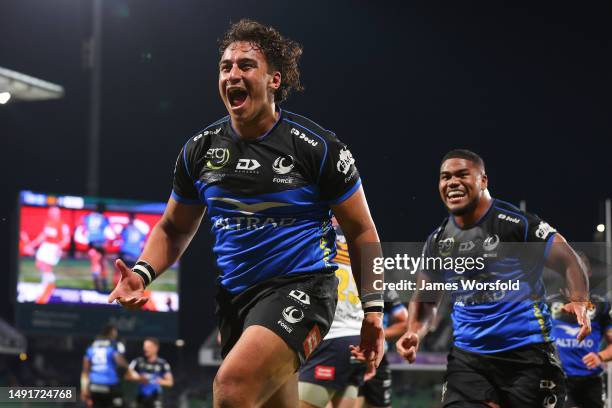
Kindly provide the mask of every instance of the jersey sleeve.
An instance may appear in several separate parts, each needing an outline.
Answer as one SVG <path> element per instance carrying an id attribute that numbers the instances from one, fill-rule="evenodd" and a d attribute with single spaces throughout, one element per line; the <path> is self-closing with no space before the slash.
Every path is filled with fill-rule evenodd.
<path id="1" fill-rule="evenodd" d="M 355 159 L 346 145 L 340 141 L 332 133 L 332 137 L 326 143 L 327 149 L 322 166 L 321 172 L 319 176 L 319 185 L 321 198 L 331 204 L 338 204 L 344 201 L 352 195 L 361 184 L 360 176 L 355 165 Z"/>
<path id="2" fill-rule="evenodd" d="M 537 216 L 532 214 L 526 213 L 528 225 L 527 224 L 526 238 L 526 242 L 531 242 L 538 243 L 549 242 L 555 234 L 557 232 L 556 229 L 551 226 L 546 222 L 542 220 Z"/>
<path id="3" fill-rule="evenodd" d="M 135 371 L 136 371 L 136 368 L 138 363 L 137 359 L 133 359 L 130 363 L 129 365 L 129 369 Z"/>
<path id="4" fill-rule="evenodd" d="M 193 170 L 193 166 L 190 165 L 189 154 L 189 144 L 186 144 L 181 150 L 177 158 L 174 171 L 172 197 L 177 201 L 184 204 L 201 204 L 198 192 L 195 186 L 195 182 L 192 176 L 190 169 Z"/>
<path id="5" fill-rule="evenodd" d="M 171 373 L 171 368 L 169 364 L 169 363 L 164 361 L 163 366 L 163 374 L 165 375 L 167 373 Z"/>

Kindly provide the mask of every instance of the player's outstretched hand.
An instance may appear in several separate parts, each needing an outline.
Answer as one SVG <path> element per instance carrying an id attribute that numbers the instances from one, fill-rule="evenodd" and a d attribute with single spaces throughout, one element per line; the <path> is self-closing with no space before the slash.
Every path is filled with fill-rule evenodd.
<path id="1" fill-rule="evenodd" d="M 602 360 L 597 353 L 591 352 L 590 352 L 582 358 L 582 360 L 588 369 L 592 370 L 600 366 L 603 362 Z"/>
<path id="2" fill-rule="evenodd" d="M 144 305 L 148 300 L 148 298 L 144 296 L 144 281 L 135 273 L 133 273 L 121 259 L 116 259 L 115 266 L 121 275 L 120 279 L 114 290 L 110 293 L 108 301 L 110 303 L 116 301 L 125 308 L 132 309 L 138 309 Z"/>
<path id="3" fill-rule="evenodd" d="M 588 310 L 589 302 L 571 302 L 563 306 L 563 310 L 568 313 L 575 315 L 577 320 L 578 325 L 581 326 L 580 330 L 577 336 L 577 340 L 580 342 L 587 336 L 591 333 L 591 324 L 590 319 L 587 314 Z"/>
<path id="4" fill-rule="evenodd" d="M 396 343 L 396 349 L 399 354 L 406 360 L 410 363 L 413 363 L 416 359 L 416 355 L 419 344 L 419 338 L 415 332 L 407 331 Z"/>
<path id="5" fill-rule="evenodd" d="M 358 346 L 350 345 L 351 354 L 358 360 L 368 364 L 367 372 L 370 373 L 378 367 L 383 356 L 384 352 L 384 332 L 382 320 L 382 313 L 367 313 L 362 323 L 360 342 Z"/>

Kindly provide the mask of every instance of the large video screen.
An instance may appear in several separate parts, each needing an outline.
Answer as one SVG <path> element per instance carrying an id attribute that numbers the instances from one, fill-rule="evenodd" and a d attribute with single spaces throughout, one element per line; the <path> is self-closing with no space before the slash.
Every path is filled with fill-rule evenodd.
<path id="1" fill-rule="evenodd" d="M 24 191 L 20 193 L 19 254 L 17 286 L 17 302 L 41 305 L 52 304 L 117 307 L 107 303 L 109 293 L 115 286 L 120 276 L 114 266 L 115 259 L 120 258 L 130 266 L 135 263 L 153 227 L 160 218 L 166 203 L 157 203 L 70 196 L 61 196 Z M 179 307 L 178 288 L 178 265 L 174 265 L 150 285 L 147 289 L 149 301 L 142 309 L 153 312 L 177 312 Z"/>

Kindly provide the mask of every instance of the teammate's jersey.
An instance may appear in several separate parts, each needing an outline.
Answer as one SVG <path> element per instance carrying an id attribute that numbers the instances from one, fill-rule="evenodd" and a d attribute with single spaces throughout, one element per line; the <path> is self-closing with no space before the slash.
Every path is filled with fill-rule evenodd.
<path id="1" fill-rule="evenodd" d="M 122 242 L 120 250 L 121 252 L 137 257 L 141 254 L 144 244 L 146 238 L 146 234 L 133 224 L 127 224 L 123 229 L 121 233 Z"/>
<path id="2" fill-rule="evenodd" d="M 337 236 L 336 241 L 337 253 L 334 262 L 338 263 L 338 268 L 335 273 L 338 280 L 338 299 L 333 322 L 328 333 L 324 339 L 326 340 L 339 337 L 352 336 L 359 336 L 364 315 L 362 309 L 360 300 L 358 296 L 358 289 L 351 269 L 347 243 L 345 238 L 340 228 L 336 226 L 336 232 Z"/>
<path id="3" fill-rule="evenodd" d="M 597 353 L 600 349 L 606 331 L 612 330 L 612 320 L 610 304 L 605 298 L 597 295 L 591 295 L 591 300 L 596 308 L 587 312 L 591 322 L 592 332 L 580 343 L 576 338 L 580 328 L 577 322 L 575 315 L 564 312 L 561 307 L 569 301 L 559 293 L 549 297 L 548 301 L 551 310 L 553 326 L 553 333 L 564 371 L 569 376 L 589 376 L 599 374 L 604 370 L 600 367 L 592 370 L 587 368 L 582 359 L 586 355 L 592 352 Z"/>
<path id="4" fill-rule="evenodd" d="M 139 384 L 138 389 L 138 395 L 149 396 L 156 393 L 159 394 L 163 391 L 161 385 L 157 384 L 155 380 L 163 378 L 166 374 L 171 372 L 170 366 L 164 359 L 157 357 L 153 362 L 149 362 L 146 358 L 141 356 L 135 359 L 130 363 L 129 367 L 139 374 L 146 377 L 150 382 L 146 384 Z"/>
<path id="5" fill-rule="evenodd" d="M 330 205 L 340 203 L 352 195 L 360 185 L 360 178 L 349 150 L 334 134 L 303 117 L 286 111 L 279 111 L 279 119 L 267 133 L 254 140 L 243 140 L 234 132 L 228 116 L 209 126 L 186 143 L 177 159 L 172 197 L 179 202 L 189 204 L 206 204 L 212 224 L 212 232 L 215 237 L 214 251 L 220 271 L 219 284 L 232 293 L 238 293 L 254 284 L 276 276 L 335 270 L 335 235 L 330 220 Z"/>
<path id="6" fill-rule="evenodd" d="M 90 383 L 102 385 L 114 385 L 120 382 L 117 372 L 117 366 L 115 360 L 116 353 L 122 354 L 126 351 L 122 343 L 106 339 L 100 339 L 94 341 L 85 354 L 91 365 L 90 372 Z"/>
<path id="7" fill-rule="evenodd" d="M 454 305 L 452 314 L 455 346 L 477 353 L 495 353 L 534 343 L 549 342 L 553 340 L 551 336 L 551 318 L 545 302 L 545 290 L 542 278 L 542 271 L 545 259 L 556 230 L 536 216 L 523 212 L 511 204 L 495 199 L 488 210 L 474 226 L 464 229 L 457 226 L 452 216 L 448 217 L 438 229 L 428 238 L 424 251 L 424 256 L 456 260 L 454 267 L 423 272 L 433 280 L 456 284 L 459 290 L 453 290 Z M 480 290 L 463 287 L 464 283 L 476 282 L 493 283 L 498 280 L 504 282 L 520 280 L 520 290 Z M 459 258 L 480 258 L 481 263 L 474 262 L 471 270 L 457 267 Z"/>
<path id="8" fill-rule="evenodd" d="M 104 244 L 107 239 L 105 234 L 105 230 L 110 224 L 106 216 L 100 213 L 94 212 L 84 217 L 83 224 L 86 230 L 87 237 L 90 244 Z"/>
<path id="9" fill-rule="evenodd" d="M 66 238 L 70 234 L 68 225 L 61 220 L 48 220 L 45 224 L 43 231 L 45 235 L 45 242 L 56 244 L 61 244 Z"/>

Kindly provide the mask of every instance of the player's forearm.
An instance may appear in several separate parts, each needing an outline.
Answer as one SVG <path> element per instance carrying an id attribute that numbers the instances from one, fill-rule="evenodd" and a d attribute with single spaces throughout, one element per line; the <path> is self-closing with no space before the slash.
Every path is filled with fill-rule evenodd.
<path id="1" fill-rule="evenodd" d="M 546 265 L 564 276 L 566 281 L 566 286 L 570 301 L 587 301 L 589 297 L 589 285 L 588 276 L 584 265 L 578 256 L 564 238 L 559 234 L 555 234 L 546 262 Z"/>
<path id="2" fill-rule="evenodd" d="M 173 378 L 161 378 L 158 380 L 158 384 L 164 387 L 172 387 L 173 385 Z"/>
<path id="3" fill-rule="evenodd" d="M 436 304 L 434 303 L 418 301 L 410 301 L 409 308 L 408 331 L 416 333 L 421 340 L 430 330 L 437 312 Z"/>
<path id="4" fill-rule="evenodd" d="M 381 290 L 376 290 L 374 283 L 375 280 L 384 280 L 383 274 L 375 274 L 372 268 L 362 268 L 363 265 L 373 265 L 373 261 L 368 262 L 368 259 L 381 256 L 381 252 L 378 235 L 373 224 L 368 228 L 363 230 L 350 237 L 346 235 L 351 263 L 351 268 L 355 279 L 358 284 L 358 288 L 361 296 L 370 293 L 381 292 Z"/>
<path id="5" fill-rule="evenodd" d="M 139 259 L 144 260 L 152 266 L 158 276 L 179 259 L 187 247 L 196 231 L 180 231 L 173 227 L 171 223 L 166 222 L 162 219 L 153 229 L 146 243 L 142 253 Z"/>
<path id="6" fill-rule="evenodd" d="M 612 344 L 608 344 L 607 347 L 606 347 L 598 353 L 599 357 L 605 362 L 612 360 Z"/>

